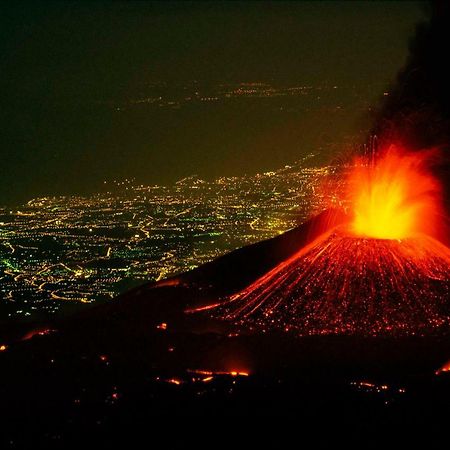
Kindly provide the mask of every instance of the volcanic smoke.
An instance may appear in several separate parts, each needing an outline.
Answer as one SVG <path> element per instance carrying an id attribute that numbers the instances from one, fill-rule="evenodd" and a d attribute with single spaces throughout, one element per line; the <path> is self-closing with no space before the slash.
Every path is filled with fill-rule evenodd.
<path id="1" fill-rule="evenodd" d="M 363 159 L 355 159 L 348 177 L 346 202 L 349 207 L 349 221 L 331 229 L 247 287 L 207 312 L 213 317 L 229 321 L 241 329 L 293 331 L 301 335 L 325 334 L 402 335 L 428 334 L 450 329 L 449 289 L 450 285 L 450 249 L 438 240 L 439 221 L 444 218 L 440 204 L 440 184 L 431 174 L 429 164 L 434 152 L 407 153 L 392 145 L 373 163 L 368 163 Z"/>

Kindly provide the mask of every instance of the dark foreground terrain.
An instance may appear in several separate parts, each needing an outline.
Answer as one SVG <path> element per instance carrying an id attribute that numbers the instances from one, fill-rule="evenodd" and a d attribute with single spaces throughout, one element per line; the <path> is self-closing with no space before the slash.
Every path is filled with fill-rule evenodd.
<path id="1" fill-rule="evenodd" d="M 2 448 L 38 447 L 45 448 L 95 444 L 105 447 L 130 445 L 138 437 L 145 439 L 139 447 L 173 448 L 208 447 L 220 444 L 234 447 L 291 448 L 332 448 L 342 444 L 365 448 L 423 443 L 428 448 L 446 448 L 448 423 L 450 416 L 450 371 L 440 370 L 450 360 L 450 339 L 445 335 L 403 338 L 343 336 L 317 336 L 301 337 L 288 333 L 269 333 L 235 332 L 225 322 L 208 319 L 207 315 L 185 314 L 186 309 L 199 307 L 240 289 L 292 254 L 321 231 L 318 222 L 323 224 L 330 218 L 323 216 L 278 238 L 239 250 L 178 278 L 136 289 L 112 302 L 54 323 L 36 325 L 30 328 L 3 331 L 3 349 L 0 353 L 0 407 Z"/>

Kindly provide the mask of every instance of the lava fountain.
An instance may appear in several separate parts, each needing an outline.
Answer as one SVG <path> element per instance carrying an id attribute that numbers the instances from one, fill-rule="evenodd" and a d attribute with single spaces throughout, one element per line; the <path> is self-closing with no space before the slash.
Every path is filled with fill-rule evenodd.
<path id="1" fill-rule="evenodd" d="M 368 164 L 362 159 L 355 160 L 348 177 L 346 203 L 349 207 L 351 219 L 348 224 L 331 229 L 247 287 L 208 311 L 212 317 L 229 321 L 240 329 L 261 331 L 274 330 L 291 331 L 301 335 L 325 334 L 392 335 L 422 335 L 450 330 L 450 249 L 437 239 L 438 220 L 443 217 L 440 205 L 440 184 L 431 174 L 429 167 L 431 152 L 408 154 L 393 146 L 383 153 L 374 164 Z"/>
<path id="2" fill-rule="evenodd" d="M 408 154 L 395 146 L 390 146 L 375 164 L 367 165 L 363 159 L 357 159 L 350 174 L 348 182 L 348 195 L 353 215 L 352 231 L 359 236 L 382 239 L 404 239 L 420 233 L 435 235 L 439 219 L 443 217 L 440 198 L 441 194 L 440 183 L 430 174 L 429 165 L 435 155 L 434 151 L 427 151 Z"/>

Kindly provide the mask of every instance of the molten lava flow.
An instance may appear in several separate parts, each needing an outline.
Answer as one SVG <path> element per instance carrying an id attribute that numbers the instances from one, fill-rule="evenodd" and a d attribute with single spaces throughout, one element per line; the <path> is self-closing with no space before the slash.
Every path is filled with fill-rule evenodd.
<path id="1" fill-rule="evenodd" d="M 402 240 L 371 239 L 350 235 L 344 227 L 325 234 L 243 290 L 209 312 L 210 316 L 232 321 L 236 326 L 264 331 L 272 329 L 295 332 L 302 335 L 323 334 L 399 335 L 426 334 L 445 329 L 450 329 L 450 305 L 448 298 L 450 291 L 450 249 L 431 237 L 424 235 Z"/>
<path id="2" fill-rule="evenodd" d="M 412 236 L 417 233 L 434 234 L 440 210 L 439 202 L 440 194 L 440 186 L 436 179 L 431 175 L 427 167 L 432 152 L 427 151 L 408 154 L 400 151 L 397 147 L 391 146 L 374 165 L 366 165 L 362 160 L 358 160 L 349 178 L 350 201 L 354 216 L 352 231 L 358 236 L 363 236 L 381 239 L 404 239 Z"/>

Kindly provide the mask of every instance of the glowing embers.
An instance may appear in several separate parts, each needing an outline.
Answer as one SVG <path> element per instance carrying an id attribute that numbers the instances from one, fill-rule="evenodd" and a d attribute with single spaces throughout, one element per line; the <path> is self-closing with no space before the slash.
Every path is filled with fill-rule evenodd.
<path id="1" fill-rule="evenodd" d="M 25 341 L 33 338 L 37 336 L 45 336 L 50 334 L 56 332 L 56 330 L 48 328 L 40 328 L 36 329 L 33 329 L 23 336 L 22 340 Z"/>
<path id="2" fill-rule="evenodd" d="M 434 152 L 427 151 L 412 153 L 402 153 L 396 146 L 392 146 L 371 166 L 361 159 L 356 161 L 349 178 L 349 199 L 354 217 L 352 229 L 356 235 L 384 239 L 402 239 L 413 236 L 416 232 L 422 232 L 433 235 L 440 208 L 440 188 L 439 184 L 429 171 L 428 166 Z"/>
<path id="3" fill-rule="evenodd" d="M 443 373 L 450 374 L 450 361 L 448 361 L 434 373 L 437 375 L 439 375 Z"/>
<path id="4" fill-rule="evenodd" d="M 169 377 L 169 378 L 157 376 L 154 380 L 178 386 L 189 384 L 201 384 L 205 383 L 231 381 L 232 385 L 236 384 L 236 380 L 249 377 L 249 372 L 240 370 L 222 371 L 218 371 L 195 369 L 188 369 L 184 375 L 180 377 Z"/>
<path id="5" fill-rule="evenodd" d="M 338 230 L 323 236 L 231 298 L 208 312 L 214 317 L 230 320 L 240 327 L 266 331 L 272 329 L 295 332 L 303 335 L 320 334 L 400 335 L 429 333 L 448 326 L 450 322 L 450 309 L 448 299 L 450 287 L 450 250 L 434 239 L 423 235 L 401 241 L 360 238 Z"/>
<path id="6" fill-rule="evenodd" d="M 382 402 L 383 400 L 384 405 L 388 405 L 392 402 L 398 400 L 400 396 L 406 393 L 406 389 L 402 387 L 397 387 L 388 385 L 365 381 L 354 381 L 350 382 L 350 386 L 358 392 L 364 395 L 369 395 L 374 397 L 378 397 Z"/>

